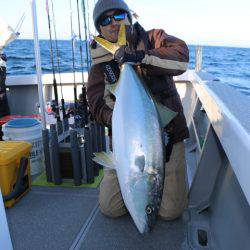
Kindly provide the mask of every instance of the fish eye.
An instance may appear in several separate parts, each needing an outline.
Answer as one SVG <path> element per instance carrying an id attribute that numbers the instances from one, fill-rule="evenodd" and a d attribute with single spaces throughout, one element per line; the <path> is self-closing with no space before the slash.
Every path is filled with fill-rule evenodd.
<path id="1" fill-rule="evenodd" d="M 152 214 L 153 210 L 151 206 L 147 206 L 146 208 L 146 212 L 148 215 Z"/>

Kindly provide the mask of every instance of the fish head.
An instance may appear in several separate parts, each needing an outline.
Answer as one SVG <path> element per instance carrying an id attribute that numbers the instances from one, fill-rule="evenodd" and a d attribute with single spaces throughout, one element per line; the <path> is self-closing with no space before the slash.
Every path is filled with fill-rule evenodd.
<path id="1" fill-rule="evenodd" d="M 158 176 L 154 174 L 150 174 L 143 172 L 145 173 L 138 173 L 133 176 L 130 180 L 129 187 L 127 195 L 128 199 L 132 202 L 127 202 L 127 206 L 130 213 L 140 233 L 144 234 L 152 230 L 156 222 L 157 217 L 161 201 L 161 190 L 159 193 L 160 186 L 158 185 L 159 181 L 157 180 Z"/>

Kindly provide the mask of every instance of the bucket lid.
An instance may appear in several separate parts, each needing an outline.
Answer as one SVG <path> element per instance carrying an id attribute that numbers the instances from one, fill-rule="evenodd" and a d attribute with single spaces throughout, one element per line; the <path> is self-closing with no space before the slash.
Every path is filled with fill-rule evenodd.
<path id="1" fill-rule="evenodd" d="M 32 127 L 37 125 L 41 123 L 36 119 L 30 118 L 16 118 L 18 119 L 14 119 L 6 123 L 5 127 L 10 128 L 23 128 Z"/>

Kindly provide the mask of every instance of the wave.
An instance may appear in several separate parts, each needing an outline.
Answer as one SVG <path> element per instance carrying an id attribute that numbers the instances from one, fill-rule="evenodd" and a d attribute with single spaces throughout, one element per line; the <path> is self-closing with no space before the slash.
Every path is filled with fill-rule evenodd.
<path id="1" fill-rule="evenodd" d="M 250 85 L 250 49 L 234 48 L 221 47 L 203 46 L 203 53 L 202 68 L 216 77 L 229 84 L 241 91 L 248 93 L 249 89 L 247 86 Z M 6 47 L 4 51 L 8 58 L 7 69 L 9 75 L 22 74 L 35 74 L 36 70 L 33 50 L 34 45 L 32 40 L 16 40 L 10 46 Z M 58 45 L 60 58 L 60 66 L 61 72 L 72 72 L 72 66 L 71 41 L 58 41 Z M 42 67 L 43 72 L 46 73 L 52 72 L 50 54 L 50 45 L 48 40 L 41 40 L 40 44 Z M 192 69 L 195 67 L 195 46 L 189 46 L 190 52 L 190 59 L 189 68 Z M 81 68 L 79 48 L 77 49 L 75 55 L 75 62 L 76 70 L 80 70 Z M 54 51 L 55 67 L 57 64 L 56 51 Z M 84 59 L 85 61 L 85 53 L 83 53 Z M 86 63 L 83 64 L 86 68 Z"/>
<path id="2" fill-rule="evenodd" d="M 23 56 L 20 55 L 16 56 L 9 56 L 7 57 L 8 61 L 12 61 L 13 59 L 13 61 L 20 60 L 32 60 L 36 59 L 32 56 Z"/>
<path id="3" fill-rule="evenodd" d="M 250 97 L 250 90 L 248 91 L 239 91 L 245 95 Z"/>

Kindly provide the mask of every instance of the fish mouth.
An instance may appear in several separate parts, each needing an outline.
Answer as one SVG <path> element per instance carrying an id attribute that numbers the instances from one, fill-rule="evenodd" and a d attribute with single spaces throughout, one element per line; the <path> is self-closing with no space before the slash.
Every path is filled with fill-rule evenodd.
<path id="1" fill-rule="evenodd" d="M 139 232 L 144 235 L 151 232 L 153 229 L 156 223 L 157 215 L 157 213 L 153 207 L 154 206 L 148 205 L 147 205 L 145 209 L 145 213 L 140 217 L 139 216 L 134 218 L 134 221 L 136 225 Z"/>
<path id="2" fill-rule="evenodd" d="M 149 223 L 147 223 L 149 230 L 149 231 L 153 231 L 152 230 L 156 223 L 157 217 L 157 213 L 158 215 L 157 209 L 151 205 L 147 205 L 145 209 L 146 214 L 147 218 L 147 222 Z"/>

